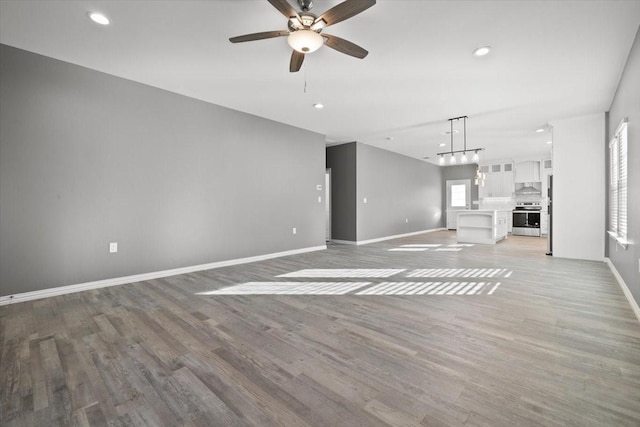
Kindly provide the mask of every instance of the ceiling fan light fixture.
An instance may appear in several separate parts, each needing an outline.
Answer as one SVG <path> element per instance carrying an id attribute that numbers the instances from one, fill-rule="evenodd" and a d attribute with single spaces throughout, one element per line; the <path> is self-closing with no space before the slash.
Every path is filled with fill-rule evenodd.
<path id="1" fill-rule="evenodd" d="M 295 50 L 304 54 L 313 52 L 319 49 L 324 44 L 324 40 L 321 35 L 314 31 L 303 29 L 291 33 L 288 37 L 288 44 Z"/>
<path id="2" fill-rule="evenodd" d="M 290 31 L 294 31 L 299 30 L 304 28 L 303 25 L 297 17 L 290 17 L 289 20 L 288 26 Z"/>
<path id="3" fill-rule="evenodd" d="M 317 21 L 313 23 L 310 27 L 311 30 L 316 31 L 322 30 L 326 25 L 326 21 L 323 19 L 318 19 Z"/>

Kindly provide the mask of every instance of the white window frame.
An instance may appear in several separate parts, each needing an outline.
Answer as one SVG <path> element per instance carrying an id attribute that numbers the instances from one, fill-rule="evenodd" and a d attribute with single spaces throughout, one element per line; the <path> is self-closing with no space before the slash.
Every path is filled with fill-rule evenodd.
<path id="1" fill-rule="evenodd" d="M 628 152 L 627 125 L 627 119 L 625 118 L 618 127 L 609 144 L 609 227 L 608 234 L 619 244 L 626 249 L 628 243 L 627 239 L 628 231 Z"/>

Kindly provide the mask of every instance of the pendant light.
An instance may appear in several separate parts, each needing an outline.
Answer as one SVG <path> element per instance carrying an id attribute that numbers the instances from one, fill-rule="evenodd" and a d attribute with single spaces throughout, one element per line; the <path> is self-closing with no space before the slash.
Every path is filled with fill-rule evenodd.
<path id="1" fill-rule="evenodd" d="M 445 165 L 445 155 L 450 155 L 449 164 L 457 164 L 456 153 L 462 153 L 460 160 L 460 164 L 467 164 L 468 162 L 467 152 L 473 151 L 472 162 L 476 163 L 479 162 L 479 151 L 485 150 L 482 148 L 467 149 L 466 142 L 466 125 L 467 115 L 448 119 L 450 123 L 450 151 L 446 152 L 436 153 L 439 157 L 439 165 Z M 454 144 L 453 137 L 454 133 L 453 128 L 453 122 L 461 119 L 463 120 L 463 127 L 464 131 L 463 136 L 464 145 L 463 150 L 454 150 Z"/>

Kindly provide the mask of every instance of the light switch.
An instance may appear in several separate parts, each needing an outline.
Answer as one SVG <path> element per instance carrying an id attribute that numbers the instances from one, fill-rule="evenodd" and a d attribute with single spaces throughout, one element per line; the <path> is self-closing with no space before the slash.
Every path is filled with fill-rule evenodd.
<path id="1" fill-rule="evenodd" d="M 366 205 L 367 201 L 367 198 L 365 198 L 367 197 L 363 198 L 363 203 L 365 203 Z"/>
<path id="2" fill-rule="evenodd" d="M 297 234 L 297 229 L 294 227 L 292 230 L 292 234 L 295 234 L 293 235 Z"/>
<path id="3" fill-rule="evenodd" d="M 318 184 L 316 187 L 317 191 L 321 191 L 322 189 L 322 185 Z"/>
<path id="4" fill-rule="evenodd" d="M 109 253 L 117 253 L 118 251 L 118 243 L 116 242 L 111 242 L 113 243 L 109 243 Z"/>
<path id="5" fill-rule="evenodd" d="M 320 196 L 318 196 L 318 203 L 322 203 L 322 197 Z"/>

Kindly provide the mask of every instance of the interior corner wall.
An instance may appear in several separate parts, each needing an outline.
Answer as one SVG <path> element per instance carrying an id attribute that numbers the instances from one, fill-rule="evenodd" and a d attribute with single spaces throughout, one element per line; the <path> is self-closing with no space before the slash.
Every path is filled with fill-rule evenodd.
<path id="1" fill-rule="evenodd" d="M 356 142 L 326 147 L 326 167 L 331 169 L 331 239 L 338 240 L 355 242 L 357 238 L 356 233 Z"/>
<path id="2" fill-rule="evenodd" d="M 426 162 L 357 142 L 356 146 L 357 154 L 357 240 L 361 241 L 433 229 L 442 227 L 442 172 L 440 167 Z"/>
<path id="3" fill-rule="evenodd" d="M 318 202 L 316 186 L 324 183 L 325 161 L 324 136 L 7 46 L 0 44 L 0 295 L 6 296 L 30 291 L 318 246 L 324 245 L 324 205 Z M 118 242 L 118 253 L 108 254 L 109 242 Z"/>
<path id="4" fill-rule="evenodd" d="M 605 133 L 605 112 L 553 122 L 553 163 L 554 167 L 553 186 L 553 255 L 559 257 L 603 261 L 604 257 L 605 203 L 605 163 L 602 147 L 602 140 Z"/>
<path id="5" fill-rule="evenodd" d="M 467 179 L 471 181 L 471 193 L 470 197 L 471 201 L 471 209 L 479 209 L 479 188 L 475 181 L 478 165 L 476 164 L 468 164 L 466 165 L 444 166 L 442 168 L 443 173 L 442 192 L 443 196 L 442 205 L 442 212 L 446 212 L 447 207 L 446 204 L 446 180 L 462 180 Z"/>
<path id="6" fill-rule="evenodd" d="M 640 305 L 640 161 L 640 29 L 639 29 L 631 50 L 608 115 L 609 121 L 608 125 L 609 133 L 605 142 L 608 148 L 608 142 L 615 132 L 618 126 L 624 118 L 628 119 L 627 133 L 628 141 L 628 163 L 627 167 L 628 181 L 627 197 L 628 221 L 628 239 L 630 243 L 626 250 L 619 246 L 614 240 L 607 236 L 608 256 L 634 297 L 635 301 Z"/>

